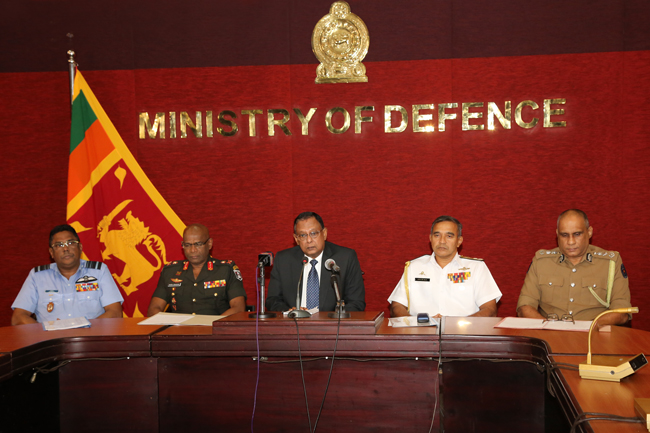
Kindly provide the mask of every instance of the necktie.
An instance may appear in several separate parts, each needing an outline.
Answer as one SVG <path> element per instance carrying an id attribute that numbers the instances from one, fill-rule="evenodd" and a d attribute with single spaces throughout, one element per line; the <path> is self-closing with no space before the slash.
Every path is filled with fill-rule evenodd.
<path id="1" fill-rule="evenodd" d="M 307 309 L 311 309 L 319 306 L 319 284 L 318 273 L 315 267 L 318 261 L 313 258 L 310 262 L 312 267 L 308 275 L 307 284 L 307 288 L 306 303 Z"/>

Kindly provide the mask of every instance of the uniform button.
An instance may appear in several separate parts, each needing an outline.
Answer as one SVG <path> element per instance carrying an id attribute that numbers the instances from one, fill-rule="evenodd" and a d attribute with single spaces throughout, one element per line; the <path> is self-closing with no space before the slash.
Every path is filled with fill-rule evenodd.
<path id="1" fill-rule="evenodd" d="M 197 283 L 194 283 L 194 286 L 197 286 Z M 575 273 L 575 270 L 574 271 Z"/>
<path id="2" fill-rule="evenodd" d="M 574 299 L 572 298 L 570 298 L 570 302 L 574 302 Z"/>
<path id="3" fill-rule="evenodd" d="M 191 301 L 196 302 L 196 300 L 194 299 Z"/>
<path id="4" fill-rule="evenodd" d="M 71 314 L 68 314 L 68 316 L 71 316 Z"/>
<path id="5" fill-rule="evenodd" d="M 550 285 L 548 286 L 552 285 L 552 282 L 547 283 Z"/>
<path id="6" fill-rule="evenodd" d="M 569 314 L 572 315 L 572 311 L 569 311 Z"/>
<path id="7" fill-rule="evenodd" d="M 192 313 L 192 315 L 196 315 L 196 313 Z"/>
<path id="8" fill-rule="evenodd" d="M 215 298 L 217 295 L 217 293 L 214 293 Z"/>
<path id="9" fill-rule="evenodd" d="M 571 283 L 571 287 L 575 287 L 575 283 Z"/>
<path id="10" fill-rule="evenodd" d="M 572 272 L 574 272 L 575 274 L 576 270 L 575 267 L 574 269 L 573 267 Z"/>
<path id="11" fill-rule="evenodd" d="M 595 284 L 593 284 L 593 286 L 595 289 L 597 285 Z"/>

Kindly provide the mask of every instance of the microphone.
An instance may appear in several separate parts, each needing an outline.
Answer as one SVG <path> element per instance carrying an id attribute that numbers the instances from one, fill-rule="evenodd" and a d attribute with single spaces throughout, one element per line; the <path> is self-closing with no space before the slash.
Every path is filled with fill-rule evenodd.
<path id="1" fill-rule="evenodd" d="M 630 307 L 607 310 L 601 313 L 593 320 L 589 330 L 588 339 L 588 351 L 586 363 L 579 364 L 579 374 L 582 379 L 587 379 L 617 382 L 630 375 L 643 366 L 647 365 L 648 361 L 643 353 L 637 355 L 630 358 L 624 359 L 617 356 L 613 358 L 606 356 L 595 356 L 596 365 L 592 363 L 591 342 L 592 332 L 598 320 L 604 315 L 612 313 L 619 313 L 623 314 L 630 313 L 638 313 L 638 307 Z"/>
<path id="2" fill-rule="evenodd" d="M 300 276 L 297 287 L 296 308 L 295 310 L 290 311 L 287 317 L 292 318 L 300 318 L 311 317 L 311 313 L 305 310 L 300 310 L 301 300 L 301 295 L 302 281 L 304 273 L 305 267 L 309 262 L 307 258 L 303 256 L 302 263 L 302 267 Z"/>
<path id="3" fill-rule="evenodd" d="M 273 253 L 271 252 L 263 252 L 258 255 L 258 262 L 261 266 L 259 267 L 268 266 L 272 266 L 273 264 Z"/>
<path id="4" fill-rule="evenodd" d="M 336 273 L 340 273 L 340 268 L 332 258 L 326 260 L 325 265 L 326 269 L 332 272 Z"/>
<path id="5" fill-rule="evenodd" d="M 261 305 L 259 313 L 255 313 L 249 314 L 249 318 L 269 318 L 276 317 L 276 313 L 267 313 L 265 309 L 265 281 L 264 270 L 265 266 L 273 266 L 273 252 L 263 252 L 258 255 L 258 281 L 260 289 L 259 295 L 261 300 L 260 305 Z"/>
<path id="6" fill-rule="evenodd" d="M 331 284 L 334 290 L 337 301 L 337 304 L 334 312 L 328 313 L 328 317 L 333 318 L 348 318 L 351 316 L 350 313 L 345 311 L 345 301 L 342 299 L 341 294 L 339 287 L 338 274 L 340 274 L 340 268 L 332 258 L 325 260 L 325 266 L 327 270 L 331 271 Z"/>

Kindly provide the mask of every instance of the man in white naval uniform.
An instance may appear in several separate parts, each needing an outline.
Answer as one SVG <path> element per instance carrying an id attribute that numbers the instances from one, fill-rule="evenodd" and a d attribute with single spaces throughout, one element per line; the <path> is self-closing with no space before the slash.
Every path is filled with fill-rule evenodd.
<path id="1" fill-rule="evenodd" d="M 489 270 L 482 259 L 476 259 L 459 256 L 457 249 L 463 242 L 461 222 L 449 216 L 440 216 L 432 224 L 430 239 L 433 254 L 420 257 L 407 263 L 401 279 L 388 299 L 391 305 L 391 317 L 398 317 L 427 313 L 433 317 L 452 316 L 496 316 L 498 302 L 502 295 Z"/>

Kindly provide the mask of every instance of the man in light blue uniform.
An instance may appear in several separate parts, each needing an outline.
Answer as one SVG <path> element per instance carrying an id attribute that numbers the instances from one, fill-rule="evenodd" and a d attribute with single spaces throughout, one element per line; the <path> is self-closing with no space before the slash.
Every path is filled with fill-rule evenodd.
<path id="1" fill-rule="evenodd" d="M 100 262 L 80 260 L 82 247 L 75 229 L 68 225 L 60 225 L 50 231 L 50 245 L 49 252 L 55 263 L 39 266 L 31 270 L 12 306 L 12 325 L 24 324 L 81 317 L 89 319 L 100 318 L 121 318 L 123 299 L 107 266 Z"/>

